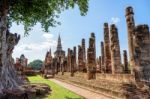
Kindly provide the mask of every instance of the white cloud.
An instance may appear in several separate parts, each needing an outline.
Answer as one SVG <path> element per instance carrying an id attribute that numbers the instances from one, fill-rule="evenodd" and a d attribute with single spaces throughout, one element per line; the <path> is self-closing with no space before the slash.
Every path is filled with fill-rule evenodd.
<path id="1" fill-rule="evenodd" d="M 111 23 L 116 24 L 120 22 L 120 18 L 116 17 L 112 17 L 111 19 Z"/>
<path id="2" fill-rule="evenodd" d="M 21 44 L 15 47 L 15 51 L 27 52 L 36 51 L 46 50 L 50 48 L 51 47 L 55 47 L 56 45 L 56 40 L 54 40 L 54 35 L 49 33 L 43 33 L 42 36 L 42 40 L 43 38 L 42 42 L 38 43 L 33 43 L 25 44 Z"/>

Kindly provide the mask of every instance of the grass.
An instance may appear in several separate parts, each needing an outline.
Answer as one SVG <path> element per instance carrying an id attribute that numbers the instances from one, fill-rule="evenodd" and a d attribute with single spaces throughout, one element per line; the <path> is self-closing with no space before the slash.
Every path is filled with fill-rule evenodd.
<path id="1" fill-rule="evenodd" d="M 52 93 L 45 98 L 43 99 L 85 99 L 83 97 L 79 96 L 74 93 L 59 85 L 55 83 L 50 81 L 50 80 L 42 78 L 42 77 L 38 75 L 36 76 L 29 76 L 28 78 L 31 83 L 43 83 L 47 84 L 51 87 L 52 91 Z"/>

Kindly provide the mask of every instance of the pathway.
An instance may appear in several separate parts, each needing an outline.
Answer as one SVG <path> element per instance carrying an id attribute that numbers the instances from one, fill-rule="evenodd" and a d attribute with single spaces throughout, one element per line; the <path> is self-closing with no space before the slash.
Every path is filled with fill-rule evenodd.
<path id="1" fill-rule="evenodd" d="M 112 99 L 104 95 L 93 92 L 86 89 L 81 88 L 71 84 L 67 83 L 54 79 L 49 79 L 52 81 L 60 85 L 61 86 L 62 86 L 67 89 L 70 90 L 75 93 L 81 96 L 85 97 L 85 99 Z"/>

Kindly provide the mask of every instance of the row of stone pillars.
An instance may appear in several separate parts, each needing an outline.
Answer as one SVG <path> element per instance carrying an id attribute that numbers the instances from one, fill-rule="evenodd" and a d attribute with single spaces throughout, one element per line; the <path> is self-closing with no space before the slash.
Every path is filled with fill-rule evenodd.
<path id="1" fill-rule="evenodd" d="M 99 67 L 99 69 L 98 67 L 100 73 L 119 74 L 125 74 L 130 73 L 135 75 L 136 80 L 149 81 L 150 81 L 150 34 L 148 25 L 141 25 L 135 26 L 133 8 L 131 7 L 127 7 L 126 10 L 126 19 L 128 32 L 128 36 L 129 54 L 130 62 L 128 63 L 127 51 L 123 49 L 123 58 L 124 66 L 121 62 L 121 57 L 120 46 L 119 41 L 118 30 L 115 24 L 111 24 L 109 29 L 109 27 L 108 23 L 104 23 L 104 41 L 101 42 L 101 56 L 99 56 L 99 59 L 96 59 L 95 33 L 91 33 L 91 37 L 89 39 L 89 46 L 86 53 L 86 49 L 85 44 L 85 39 L 82 39 L 81 45 L 78 46 L 78 58 L 76 55 L 76 47 L 72 48 L 74 50 L 68 49 L 67 61 L 67 66 L 66 70 L 71 72 L 71 76 L 74 76 L 74 72 L 77 71 L 87 72 L 87 78 L 90 79 L 94 79 L 96 78 L 97 64 L 98 62 Z M 75 59 L 79 58 L 78 59 L 78 60 Z M 129 66 L 130 63 L 130 68 Z"/>

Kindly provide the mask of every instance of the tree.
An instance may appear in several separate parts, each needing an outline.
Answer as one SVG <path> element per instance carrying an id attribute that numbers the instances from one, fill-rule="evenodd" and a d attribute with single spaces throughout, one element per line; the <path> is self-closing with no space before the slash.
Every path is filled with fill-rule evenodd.
<path id="1" fill-rule="evenodd" d="M 40 22 L 42 27 L 45 31 L 48 31 L 48 28 L 56 26 L 56 25 L 60 23 L 56 21 L 59 16 L 60 13 L 65 10 L 70 8 L 74 8 L 76 4 L 77 5 L 78 5 L 81 12 L 81 15 L 86 15 L 86 13 L 88 10 L 88 0 L 0 0 L 0 45 L 0 89 L 0 93 L 2 93 L 2 89 L 8 89 L 19 88 L 18 86 L 23 84 L 23 82 L 17 77 L 15 72 L 13 68 L 12 58 L 12 54 L 11 56 L 14 47 L 18 42 L 20 38 L 21 37 L 16 34 L 13 34 L 9 32 L 9 27 L 11 26 L 12 22 L 16 22 L 18 24 L 22 23 L 24 26 L 25 34 L 28 34 L 28 31 L 38 22 Z"/>
<path id="2" fill-rule="evenodd" d="M 34 70 L 40 70 L 43 64 L 44 63 L 40 60 L 39 59 L 35 60 L 29 63 L 28 66 L 32 67 Z"/>

